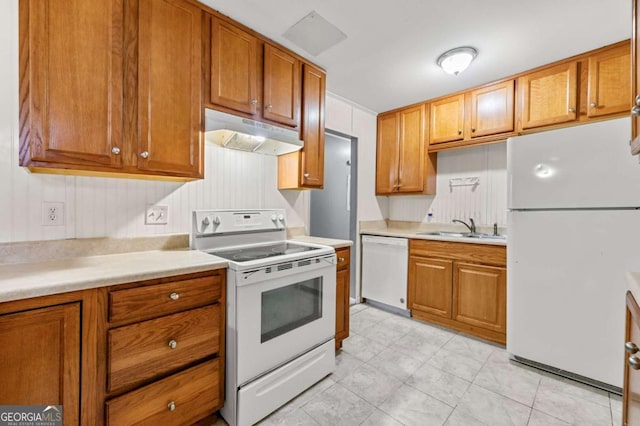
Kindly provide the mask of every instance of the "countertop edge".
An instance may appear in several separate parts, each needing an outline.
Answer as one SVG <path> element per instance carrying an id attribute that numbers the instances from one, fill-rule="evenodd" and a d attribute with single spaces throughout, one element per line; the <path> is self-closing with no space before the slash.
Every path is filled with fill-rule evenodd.
<path id="1" fill-rule="evenodd" d="M 505 246 L 507 246 L 507 241 L 484 238 L 483 239 L 477 238 L 455 237 L 438 236 L 432 235 L 417 234 L 412 231 L 387 229 L 385 230 L 365 230 L 360 232 L 361 235 L 385 236 L 402 238 L 441 241 L 475 244 Z"/>
<path id="2" fill-rule="evenodd" d="M 354 244 L 351 240 L 344 240 L 331 238 L 310 236 L 296 236 L 291 238 L 292 241 L 297 241 L 307 243 L 330 246 L 336 249 L 350 247 Z"/>

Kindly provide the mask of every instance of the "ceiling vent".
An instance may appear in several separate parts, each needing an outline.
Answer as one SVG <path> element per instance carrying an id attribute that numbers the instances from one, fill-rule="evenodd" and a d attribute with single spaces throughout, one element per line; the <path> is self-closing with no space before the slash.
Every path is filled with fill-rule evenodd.
<path id="1" fill-rule="evenodd" d="M 312 55 L 316 56 L 332 47 L 347 38 L 347 35 L 313 10 L 285 32 L 283 36 Z"/>

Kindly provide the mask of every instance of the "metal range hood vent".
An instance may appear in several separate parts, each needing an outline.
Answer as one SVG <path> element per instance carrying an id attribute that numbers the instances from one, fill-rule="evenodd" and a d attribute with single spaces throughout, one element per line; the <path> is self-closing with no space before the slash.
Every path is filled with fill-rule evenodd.
<path id="1" fill-rule="evenodd" d="M 205 109 L 205 139 L 223 147 L 269 155 L 281 155 L 300 150 L 303 146 L 303 141 L 299 140 L 299 135 L 297 131 L 267 124 L 215 110 Z"/>

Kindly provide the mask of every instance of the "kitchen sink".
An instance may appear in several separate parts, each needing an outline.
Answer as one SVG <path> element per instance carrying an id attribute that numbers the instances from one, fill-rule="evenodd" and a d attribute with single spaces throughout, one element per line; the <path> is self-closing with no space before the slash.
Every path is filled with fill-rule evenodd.
<path id="1" fill-rule="evenodd" d="M 447 237 L 462 238 L 467 238 L 490 239 L 499 239 L 503 240 L 506 239 L 506 235 L 496 235 L 481 233 L 459 232 L 437 231 L 431 232 L 420 232 L 416 235 L 427 235 Z"/>

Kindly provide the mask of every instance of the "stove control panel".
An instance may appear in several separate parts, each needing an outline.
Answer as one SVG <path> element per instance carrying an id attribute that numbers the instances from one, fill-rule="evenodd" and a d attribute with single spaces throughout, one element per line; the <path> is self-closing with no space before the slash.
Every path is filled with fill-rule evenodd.
<path id="1" fill-rule="evenodd" d="M 197 210 L 193 212 L 192 223 L 192 236 L 200 237 L 210 235 L 255 232 L 263 232 L 276 230 L 280 230 L 284 231 L 286 227 L 286 219 L 284 210 L 279 209 L 275 210 Z"/>

